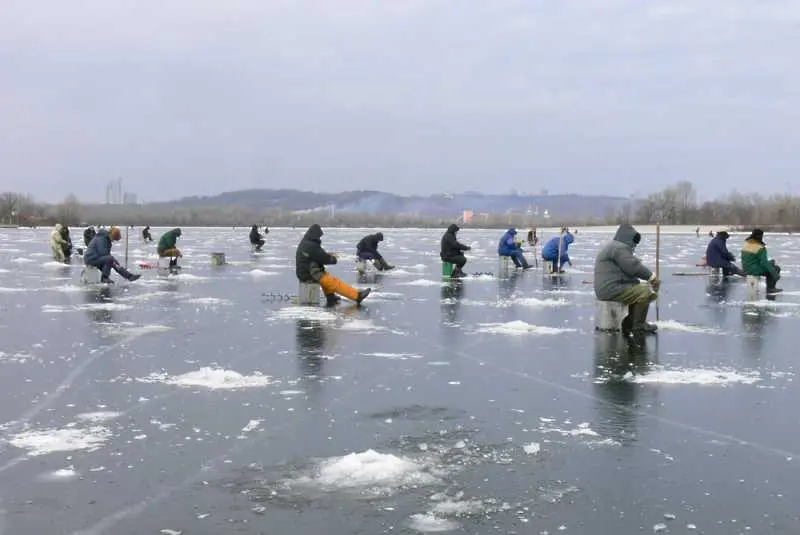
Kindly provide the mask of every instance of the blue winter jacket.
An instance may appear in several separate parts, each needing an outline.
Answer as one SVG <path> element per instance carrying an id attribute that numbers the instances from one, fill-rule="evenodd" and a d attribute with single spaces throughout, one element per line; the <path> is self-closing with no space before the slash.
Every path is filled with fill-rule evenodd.
<path id="1" fill-rule="evenodd" d="M 500 240 L 498 247 L 498 256 L 510 256 L 520 249 L 519 248 L 515 241 L 515 238 L 517 233 L 516 229 L 512 228 L 506 231 Z"/>
<path id="2" fill-rule="evenodd" d="M 568 232 L 563 235 L 563 237 L 559 236 L 551 238 L 545 245 L 542 250 L 542 256 L 545 260 L 552 261 L 557 259 L 559 251 L 559 242 L 562 241 L 561 252 L 562 259 L 569 260 L 568 251 L 568 246 L 574 242 L 574 236 Z"/>
<path id="3" fill-rule="evenodd" d="M 728 251 L 725 238 L 727 238 L 727 234 L 720 236 L 724 232 L 721 232 L 709 242 L 706 252 L 706 262 L 708 266 L 713 267 L 727 268 L 731 266 L 735 260 L 735 256 Z"/>
<path id="4" fill-rule="evenodd" d="M 112 242 L 108 231 L 102 228 L 89 243 L 84 253 L 84 264 L 91 265 L 103 257 L 111 254 Z"/>

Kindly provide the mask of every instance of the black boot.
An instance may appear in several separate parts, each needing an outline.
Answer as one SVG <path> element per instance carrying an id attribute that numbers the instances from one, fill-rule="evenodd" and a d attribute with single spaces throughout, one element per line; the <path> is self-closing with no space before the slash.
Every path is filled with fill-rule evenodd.
<path id="1" fill-rule="evenodd" d="M 646 321 L 650 305 L 649 301 L 644 303 L 637 303 L 631 306 L 632 312 L 632 328 L 634 332 L 655 333 L 657 330 L 657 326 Z"/>
<path id="2" fill-rule="evenodd" d="M 326 307 L 334 307 L 342 300 L 335 294 L 327 294 L 325 295 L 326 301 Z"/>
<path id="3" fill-rule="evenodd" d="M 130 282 L 133 282 L 139 279 L 142 276 L 139 274 L 133 274 L 123 267 L 119 265 L 117 272 L 124 278 Z"/>
<path id="4" fill-rule="evenodd" d="M 628 313 L 624 319 L 622 320 L 621 327 L 622 334 L 625 336 L 631 335 L 633 331 L 634 317 L 634 306 L 630 305 L 628 308 Z"/>
<path id="5" fill-rule="evenodd" d="M 114 284 L 113 280 L 106 276 L 102 276 L 100 282 L 102 284 Z"/>
<path id="6" fill-rule="evenodd" d="M 363 300 L 370 294 L 372 288 L 368 288 L 364 290 L 359 290 L 358 295 L 356 302 L 356 303 L 360 305 Z"/>

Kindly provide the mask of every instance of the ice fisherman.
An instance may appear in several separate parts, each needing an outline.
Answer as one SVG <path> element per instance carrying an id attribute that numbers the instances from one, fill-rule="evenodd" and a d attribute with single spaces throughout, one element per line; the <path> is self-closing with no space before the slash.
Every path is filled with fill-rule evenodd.
<path id="1" fill-rule="evenodd" d="M 727 277 L 733 275 L 745 276 L 744 271 L 739 268 L 735 263 L 735 257 L 727 248 L 727 242 L 730 234 L 726 231 L 719 231 L 709 242 L 706 251 L 705 262 L 708 267 L 721 269 L 723 276 Z"/>
<path id="2" fill-rule="evenodd" d="M 150 230 L 150 226 L 148 225 L 143 228 L 142 233 L 142 237 L 145 242 L 152 242 L 153 240 Z"/>
<path id="3" fill-rule="evenodd" d="M 111 255 L 112 243 L 121 239 L 121 232 L 119 228 L 112 226 L 110 232 L 104 229 L 99 230 L 88 246 L 84 254 L 84 262 L 87 266 L 91 266 L 101 270 L 101 283 L 114 284 L 109 277 L 112 268 L 120 275 L 127 280 L 132 282 L 137 280 L 142 276 L 138 274 L 133 274 L 128 271 Z"/>
<path id="4" fill-rule="evenodd" d="M 262 248 L 265 243 L 265 241 L 259 230 L 257 225 L 253 225 L 250 230 L 249 239 L 251 245 L 255 246 L 255 252 L 261 252 Z"/>
<path id="5" fill-rule="evenodd" d="M 349 285 L 325 271 L 325 265 L 335 265 L 338 261 L 336 255 L 327 253 L 321 245 L 322 229 L 319 224 L 312 224 L 308 229 L 299 243 L 296 250 L 296 276 L 300 282 L 311 283 L 315 282 L 319 283 L 326 298 L 326 306 L 335 306 L 340 300 L 338 296 L 340 295 L 359 304 L 370 294 L 371 288 L 359 290 Z"/>
<path id="6" fill-rule="evenodd" d="M 784 291 L 776 286 L 779 279 L 781 268 L 777 265 L 773 259 L 769 259 L 767 249 L 763 239 L 764 231 L 756 227 L 745 240 L 745 244 L 741 252 L 742 267 L 745 274 L 753 276 L 764 276 L 766 280 L 768 294 L 774 294 Z"/>
<path id="7" fill-rule="evenodd" d="M 537 233 L 537 228 L 533 228 L 528 231 L 527 236 L 527 241 L 529 245 L 534 247 L 539 244 L 539 239 Z"/>
<path id="8" fill-rule="evenodd" d="M 84 244 L 88 247 L 88 246 L 92 239 L 96 236 L 97 232 L 93 226 L 89 226 L 84 230 L 83 235 Z"/>
<path id="9" fill-rule="evenodd" d="M 502 257 L 506 256 L 511 258 L 515 265 L 524 269 L 529 269 L 532 267 L 527 261 L 521 248 L 521 244 L 517 238 L 517 230 L 514 228 L 510 228 L 502 236 L 498 245 L 498 255 Z"/>
<path id="10" fill-rule="evenodd" d="M 50 237 L 50 243 L 54 258 L 59 262 L 66 262 L 68 258 L 70 258 L 72 250 L 72 245 L 68 238 L 65 238 L 64 227 L 61 223 L 55 225 Z"/>
<path id="11" fill-rule="evenodd" d="M 387 262 L 378 250 L 379 243 L 384 240 L 384 236 L 382 232 L 368 235 L 360 240 L 357 245 L 357 258 L 361 261 L 367 261 L 372 260 L 376 268 L 381 271 L 394 269 L 394 266 Z"/>
<path id="12" fill-rule="evenodd" d="M 598 300 L 619 302 L 628 305 L 629 313 L 623 322 L 623 332 L 627 335 L 630 331 L 655 333 L 658 327 L 646 321 L 650 303 L 656 299 L 661 283 L 652 271 L 645 266 L 634 254 L 634 250 L 641 240 L 641 236 L 631 224 L 621 224 L 617 230 L 613 240 L 601 248 L 595 260 L 594 277 L 594 290 Z M 650 284 L 640 284 L 641 279 Z"/>
<path id="13" fill-rule="evenodd" d="M 169 267 L 175 267 L 177 264 L 177 258 L 183 256 L 180 250 L 176 247 L 177 239 L 182 236 L 182 232 L 180 228 L 176 228 L 162 234 L 157 246 L 157 251 L 160 258 L 171 257 Z"/>
<path id="14" fill-rule="evenodd" d="M 567 228 L 562 228 L 560 235 L 552 238 L 546 243 L 542 249 L 542 257 L 544 261 L 552 262 L 554 273 L 562 273 L 564 264 L 569 264 L 572 268 L 572 263 L 569 257 L 568 250 L 569 245 L 574 242 L 574 236 Z"/>
<path id="15" fill-rule="evenodd" d="M 454 264 L 455 267 L 451 276 L 454 278 L 464 277 L 463 268 L 468 261 L 462 252 L 471 251 L 471 247 L 463 244 L 458 241 L 456 234 L 460 229 L 457 224 L 451 224 L 444 234 L 441 240 L 441 246 L 440 257 L 443 262 Z"/>

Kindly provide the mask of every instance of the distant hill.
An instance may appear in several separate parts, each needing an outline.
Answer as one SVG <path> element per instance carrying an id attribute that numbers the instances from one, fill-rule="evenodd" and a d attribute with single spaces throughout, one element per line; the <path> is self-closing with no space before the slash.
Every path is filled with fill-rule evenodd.
<path id="1" fill-rule="evenodd" d="M 376 215 L 411 214 L 426 217 L 445 217 L 460 216 L 464 210 L 472 210 L 474 214 L 487 213 L 493 214 L 537 212 L 542 215 L 546 209 L 555 218 L 603 218 L 612 212 L 616 212 L 630 200 L 623 197 L 578 195 L 574 194 L 529 196 L 480 194 L 473 192 L 424 196 L 403 196 L 377 191 L 350 191 L 338 193 L 318 193 L 287 189 L 250 189 L 223 193 L 215 196 L 187 197 L 164 204 L 183 208 L 236 206 L 287 212 L 330 211 L 331 207 L 338 213 L 362 213 Z"/>

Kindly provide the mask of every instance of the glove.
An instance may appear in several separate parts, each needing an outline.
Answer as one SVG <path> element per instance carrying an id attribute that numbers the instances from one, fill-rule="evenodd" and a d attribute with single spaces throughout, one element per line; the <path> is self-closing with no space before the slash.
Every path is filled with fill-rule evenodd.
<path id="1" fill-rule="evenodd" d="M 465 246 L 465 251 L 471 251 L 471 247 L 469 246 Z"/>
<path id="2" fill-rule="evenodd" d="M 661 283 L 662 282 L 658 279 L 654 279 L 650 281 L 650 283 L 654 292 L 658 293 L 660 289 Z"/>

